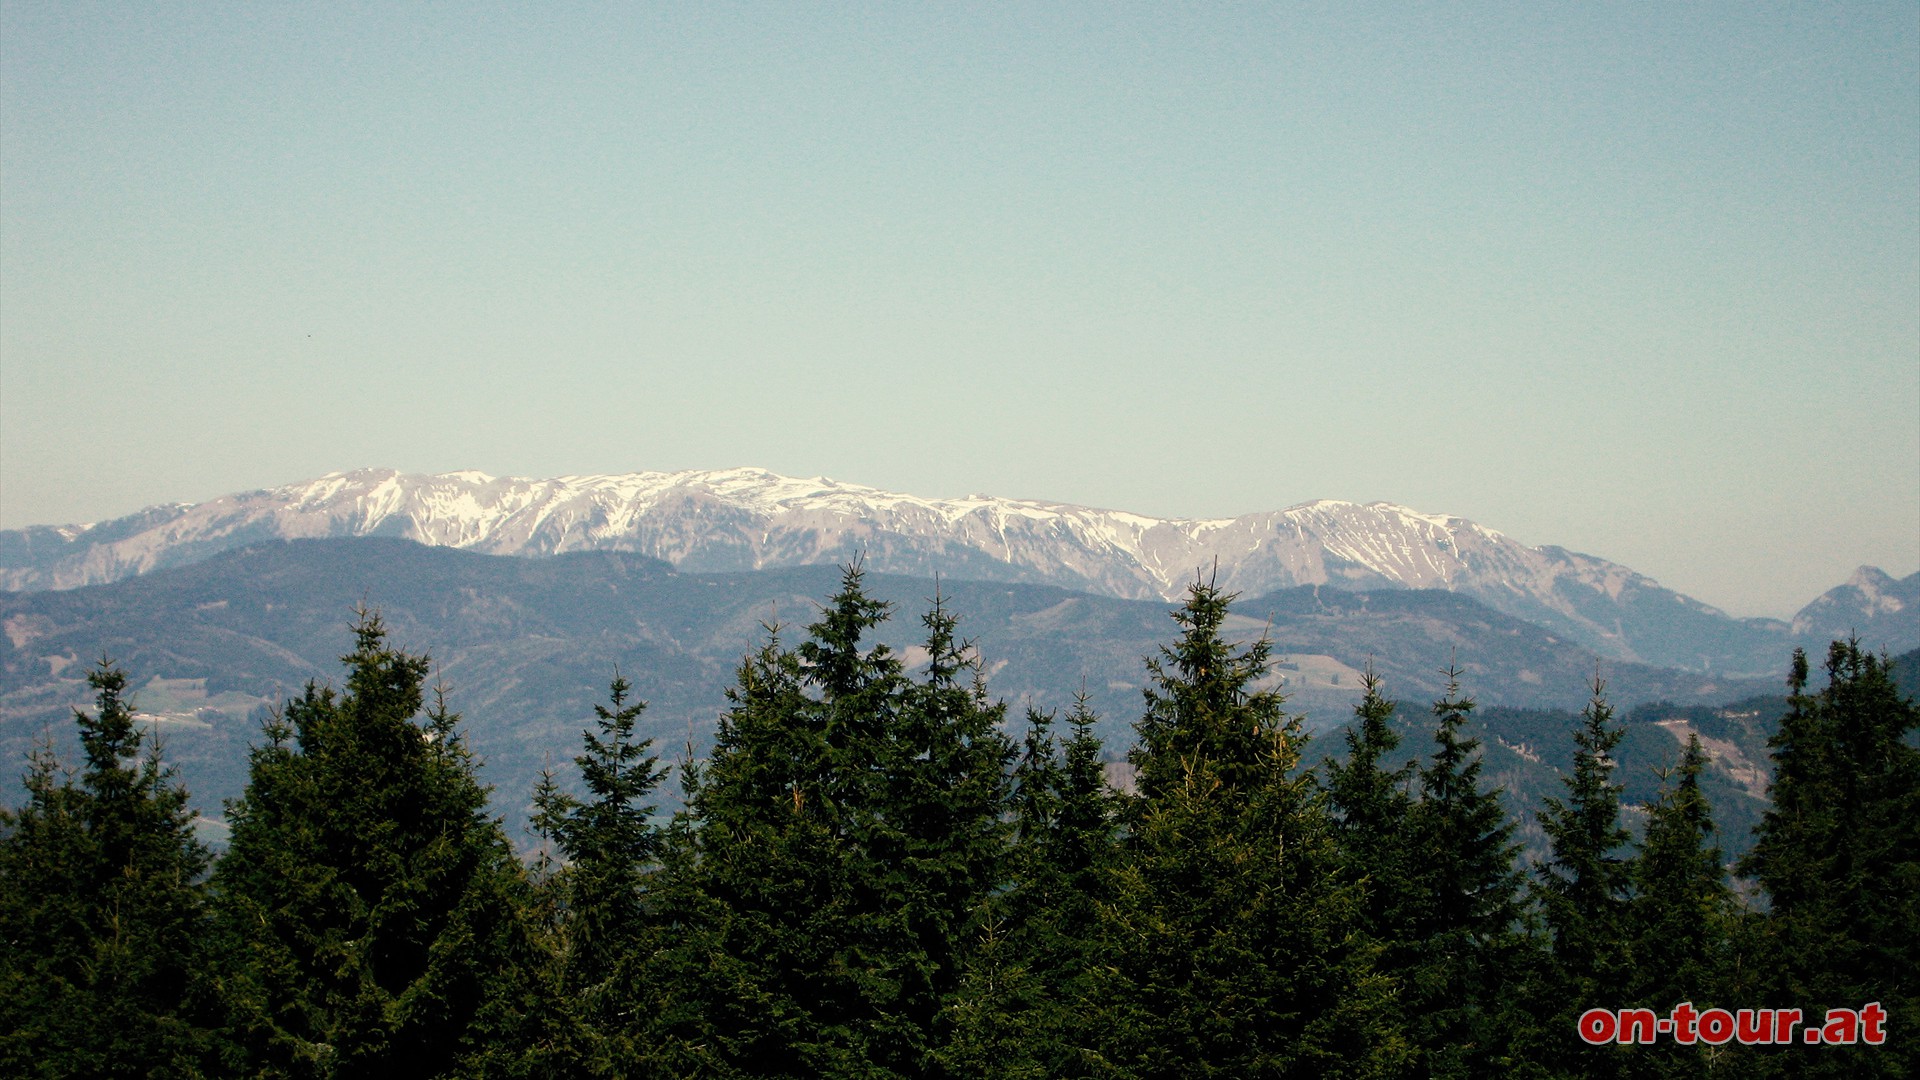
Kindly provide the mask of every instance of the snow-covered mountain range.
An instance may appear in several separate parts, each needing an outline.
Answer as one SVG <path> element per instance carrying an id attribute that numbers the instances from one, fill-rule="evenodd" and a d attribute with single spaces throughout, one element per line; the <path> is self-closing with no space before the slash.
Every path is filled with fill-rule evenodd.
<path id="1" fill-rule="evenodd" d="M 1862 566 L 1846 582 L 1823 594 L 1800 611 L 1792 621 L 1792 631 L 1797 636 L 1814 640 L 1857 635 L 1871 644 L 1883 639 L 1906 639 L 1905 628 L 1916 622 L 1920 612 L 1920 574 L 1909 575 L 1906 579 L 1895 579 L 1877 567 Z"/>
<path id="2" fill-rule="evenodd" d="M 263 540 L 381 535 L 489 553 L 536 557 L 582 549 L 643 553 L 692 571 L 737 571 L 845 561 L 861 555 L 877 571 L 1042 583 L 1124 598 L 1176 598 L 1197 573 L 1215 573 L 1223 586 L 1250 596 L 1301 584 L 1345 589 L 1434 588 L 1458 592 L 1577 641 L 1602 656 L 1699 670 L 1764 671 L 1778 667 L 1792 629 L 1774 620 L 1737 620 L 1616 563 L 1554 547 L 1530 547 L 1473 522 L 1388 504 L 1321 501 L 1233 518 L 1190 520 L 984 495 L 934 500 L 820 478 L 802 479 L 745 469 L 525 479 L 469 471 L 425 476 L 371 468 L 194 504 L 161 505 L 106 523 L 0 531 L 0 587 L 12 590 L 60 589 L 114 581 Z"/>

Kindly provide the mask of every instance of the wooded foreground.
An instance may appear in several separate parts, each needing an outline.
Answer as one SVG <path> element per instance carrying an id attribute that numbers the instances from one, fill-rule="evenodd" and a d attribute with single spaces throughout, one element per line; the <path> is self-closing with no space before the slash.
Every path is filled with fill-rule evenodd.
<path id="1" fill-rule="evenodd" d="M 1231 596 L 1196 583 L 1149 674 L 1128 793 L 1110 790 L 1087 703 L 1026 715 L 1015 739 L 952 615 L 938 599 L 924 616 L 926 661 L 915 669 L 869 637 L 889 614 L 853 570 L 797 643 L 777 629 L 739 666 L 710 756 L 680 766 L 684 808 L 663 821 L 652 804 L 668 770 L 634 728 L 644 706 L 616 676 L 574 763 L 579 781 L 551 775 L 535 797 L 541 848 L 523 861 L 493 816 L 450 703 L 428 689 L 429 660 L 391 648 L 377 614 L 359 620 L 342 687 L 310 685 L 267 725 L 219 859 L 195 840 L 187 801 L 125 699 L 127 676 L 103 660 L 91 677 L 98 706 L 77 716 L 84 760 L 70 770 L 44 751 L 28 763 L 26 805 L 0 815 L 0 1074 L 23 1076 L 1052 1077 L 1905 1076 L 1915 1068 L 1920 1012 L 1920 709 L 1898 694 L 1884 659 L 1836 641 L 1819 689 L 1797 653 L 1773 750 L 1772 802 L 1749 857 L 1725 866 L 1700 781 L 1709 759 L 1693 739 L 1635 835 L 1626 830 L 1610 752 L 1622 735 L 1598 681 L 1578 729 L 1564 793 L 1538 809 L 1549 857 L 1522 866 L 1513 822 L 1483 778 L 1463 687 L 1432 703 L 1432 745 L 1417 761 L 1392 769 L 1394 706 L 1370 677 L 1340 757 L 1307 769 L 1303 726 L 1266 682 L 1268 646 L 1222 638 Z M 1670 1009 L 1682 1002 L 1732 1009 L 1884 1006 L 1887 1038 L 1881 1046 L 1602 1045 L 1582 1042 L 1575 1022 L 1589 1007 Z"/>

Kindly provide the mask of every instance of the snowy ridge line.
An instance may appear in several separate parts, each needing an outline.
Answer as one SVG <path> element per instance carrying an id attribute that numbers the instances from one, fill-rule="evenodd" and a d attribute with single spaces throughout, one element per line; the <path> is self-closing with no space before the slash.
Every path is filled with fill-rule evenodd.
<path id="1" fill-rule="evenodd" d="M 1503 569 L 1542 572 L 1546 555 L 1471 522 L 1388 504 L 1321 500 L 1234 518 L 1186 519 L 986 495 L 934 500 L 818 477 L 803 480 L 753 468 L 574 475 L 545 479 L 497 477 L 475 470 L 413 476 L 388 469 L 363 469 L 200 503 L 153 507 L 141 513 L 167 520 L 97 546 L 107 548 L 38 582 L 26 567 L 6 566 L 9 587 L 69 587 L 143 572 L 159 564 L 158 547 L 237 538 L 396 535 L 428 544 L 503 554 L 539 555 L 606 547 L 660 555 L 672 562 L 703 561 L 678 545 L 646 542 L 643 536 L 692 504 L 757 519 L 760 544 L 747 537 L 716 538 L 751 548 L 772 543 L 775 533 L 839 534 L 874 531 L 945 541 L 1012 565 L 1085 574 L 1106 563 L 1096 578 L 1120 577 L 1095 591 L 1176 597 L 1196 569 L 1217 560 L 1230 581 L 1249 561 L 1279 564 L 1241 585 L 1263 587 L 1276 572 L 1290 584 L 1325 583 L 1324 556 L 1392 584 L 1449 588 L 1480 549 Z M 746 563 L 755 568 L 807 560 L 788 543 L 780 552 L 756 552 Z M 103 523 L 49 530 L 69 544 L 85 544 Z"/>
<path id="2" fill-rule="evenodd" d="M 1499 533 L 1457 518 L 1423 514 L 1395 504 L 1316 500 L 1282 510 L 1228 518 L 1158 518 L 1130 512 L 982 495 L 933 500 L 820 477 L 802 480 L 751 468 L 561 476 L 548 480 L 497 477 L 471 470 L 414 478 L 385 469 L 333 474 L 270 493 L 305 509 L 336 500 L 371 473 L 381 478 L 354 500 L 353 534 L 370 534 L 399 514 L 411 514 L 411 539 L 446 546 L 510 552 L 514 532 L 536 533 L 551 522 L 571 535 L 553 550 L 589 548 L 632 531 L 649 511 L 675 492 L 703 492 L 743 511 L 775 518 L 799 514 L 825 514 L 884 525 L 956 526 L 974 517 L 987 529 L 977 546 L 1006 562 L 1020 561 L 1006 532 L 1012 522 L 1063 527 L 1083 546 L 1121 556 L 1147 573 L 1161 596 L 1176 596 L 1195 567 L 1231 552 L 1252 556 L 1277 531 L 1292 531 L 1322 542 L 1335 556 L 1387 578 L 1409 584 L 1451 580 L 1455 567 L 1434 557 L 1432 537 L 1469 531 L 1490 542 L 1506 541 Z M 1348 519 L 1364 513 L 1371 528 L 1355 532 Z M 1410 544 L 1407 532 L 1426 533 Z M 581 514 L 582 501 L 595 512 Z"/>
<path id="3" fill-rule="evenodd" d="M 1680 667 L 1744 670 L 1786 630 L 1748 626 L 1614 562 L 1553 547 L 1532 547 L 1471 521 L 1391 504 L 1320 500 L 1228 518 L 1170 518 L 1049 501 L 979 495 L 933 499 L 820 477 L 795 478 L 756 468 L 568 475 L 544 479 L 495 476 L 471 469 L 426 476 L 370 467 L 191 504 L 155 506 L 113 521 L 0 532 L 0 589 L 59 589 L 111 582 L 268 540 L 381 536 L 496 555 L 538 557 L 593 550 L 629 552 L 660 559 L 690 572 L 740 571 L 837 563 L 862 555 L 874 571 L 1037 583 L 1128 599 L 1177 599 L 1199 572 L 1217 572 L 1220 586 L 1250 597 L 1290 587 L 1439 589 L 1468 595 L 1496 610 L 1568 636 L 1601 655 L 1630 661 L 1657 655 Z"/>

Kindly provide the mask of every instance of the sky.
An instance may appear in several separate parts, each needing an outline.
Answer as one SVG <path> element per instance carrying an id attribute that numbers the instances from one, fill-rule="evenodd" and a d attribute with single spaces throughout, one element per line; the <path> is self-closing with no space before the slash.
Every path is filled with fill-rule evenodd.
<path id="1" fill-rule="evenodd" d="M 755 466 L 935 497 L 984 492 L 1190 517 L 1230 516 L 1324 498 L 1391 501 L 1617 560 L 1736 615 L 1786 615 L 1867 563 L 1902 577 L 1920 570 L 1920 4 L 1232 4 L 140 5 L 0 2 L 0 528 L 88 521 L 366 466 L 527 476 Z"/>

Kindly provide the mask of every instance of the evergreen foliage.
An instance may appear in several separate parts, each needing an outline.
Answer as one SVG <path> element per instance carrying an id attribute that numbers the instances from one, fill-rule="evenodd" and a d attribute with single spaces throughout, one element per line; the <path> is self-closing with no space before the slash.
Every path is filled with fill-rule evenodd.
<path id="1" fill-rule="evenodd" d="M 1101 904 L 1108 899 L 1116 854 L 1114 797 L 1106 786 L 1100 741 L 1092 732 L 1097 720 L 1082 692 L 1068 717 L 1073 732 L 1063 743 L 1052 734 L 1054 715 L 1037 710 L 1028 711 L 1028 730 L 1012 775 L 1013 845 L 1008 858 L 1008 882 L 1003 893 L 992 898 L 974 953 L 964 961 L 964 985 L 952 1013 L 955 1035 L 942 1061 L 952 1075 L 988 1077 L 1051 1077 L 1081 1075 L 1090 1067 L 1089 1049 L 1098 1034 L 1086 1024 L 1093 968 L 1102 957 L 1098 929 Z"/>
<path id="2" fill-rule="evenodd" d="M 1116 800 L 1106 783 L 1100 740 L 1092 733 L 1097 720 L 1084 695 L 1078 697 L 1068 718 L 1073 732 L 1060 748 L 1060 763 L 1037 779 L 1052 785 L 1048 819 L 1042 824 L 1023 814 L 1015 893 L 1025 908 L 1016 914 L 1030 941 L 1026 950 L 1049 985 L 1060 988 L 1068 1001 L 1096 958 L 1097 939 L 1093 934 L 1102 903 L 1107 902 L 1116 853 Z"/>
<path id="3" fill-rule="evenodd" d="M 1458 671 L 1449 671 L 1446 695 L 1431 706 L 1436 719 L 1432 758 L 1418 773 L 1420 797 L 1407 816 L 1414 898 L 1405 933 L 1412 945 L 1402 966 L 1402 1003 L 1417 1056 L 1415 1073 L 1438 1078 L 1522 1074 L 1529 1071 L 1522 1056 L 1530 1022 L 1523 994 L 1540 969 L 1535 943 L 1525 931 L 1524 875 L 1516 864 L 1515 824 L 1507 817 L 1498 791 L 1482 788 L 1479 741 L 1461 733 L 1475 705 L 1459 693 Z"/>
<path id="4" fill-rule="evenodd" d="M 1301 767 L 1306 735 L 1268 679 L 1269 642 L 1229 639 L 1231 595 L 1198 581 L 1174 615 L 1180 633 L 1150 661 L 1131 794 L 1111 790 L 1084 692 L 1065 718 L 1031 707 L 1017 751 L 985 686 L 979 656 L 940 597 L 930 602 L 920 669 L 871 639 L 889 615 L 853 566 L 796 647 L 776 629 L 739 665 L 709 758 L 683 765 L 684 806 L 663 830 L 650 804 L 665 771 L 638 730 L 646 707 L 617 674 L 577 757 L 582 795 L 547 777 L 535 796 L 535 827 L 546 842 L 530 873 L 509 848 L 445 698 L 425 691 L 429 660 L 392 647 L 377 615 L 361 614 L 342 689 L 311 684 L 268 723 L 243 798 L 228 805 L 232 846 L 213 868 L 158 744 L 137 727 L 122 673 L 104 661 L 89 675 L 97 709 L 75 712 L 84 759 L 66 770 L 48 748 L 29 757 L 25 805 L 0 814 L 0 1074 L 21 1076 L 1054 1077 L 1900 1076 L 1913 1073 L 1920 1018 L 1920 708 L 1899 693 L 1888 661 L 1836 641 L 1818 693 L 1797 653 L 1777 736 L 1773 793 L 1736 902 L 1703 780 L 1713 764 L 1700 737 L 1643 794 L 1646 828 L 1630 840 L 1613 755 L 1624 735 L 1596 678 L 1562 793 L 1538 814 L 1550 851 L 1529 885 L 1500 792 L 1486 782 L 1470 701 L 1450 671 L 1427 757 L 1396 767 L 1395 708 L 1369 670 L 1341 758 L 1317 776 Z M 1702 1008 L 1795 1007 L 1817 1029 L 1828 1007 L 1884 1006 L 1886 1045 L 1832 1046 L 1585 1045 L 1574 1023 L 1587 1007 L 1669 1009 L 1686 1000 Z"/>
<path id="5" fill-rule="evenodd" d="M 823 715 L 806 693 L 799 659 L 770 631 L 768 643 L 741 664 L 707 763 L 682 771 L 688 814 L 675 823 L 666 856 L 663 923 L 681 936 L 669 968 L 684 979 L 679 988 L 684 1007 L 667 1009 L 660 1018 L 669 1075 L 795 1076 L 845 1074 L 866 1053 L 860 1030 L 869 982 L 849 961 L 856 949 L 851 894 L 836 805 L 828 798 L 829 756 Z"/>
<path id="6" fill-rule="evenodd" d="M 1632 867 L 1634 894 L 1630 912 L 1635 985 L 1625 1001 L 1664 1014 L 1682 1002 L 1698 1002 L 1702 1008 L 1727 1004 L 1727 969 L 1735 909 L 1720 849 L 1713 843 L 1715 832 L 1711 808 L 1699 782 L 1708 761 L 1697 736 L 1691 736 L 1679 764 L 1663 778 L 1667 784 L 1660 799 L 1649 810 L 1648 823 Z M 1703 1046 L 1687 1046 L 1671 1039 L 1638 1049 L 1632 1068 L 1636 1075 L 1706 1076 L 1708 1059 Z"/>
<path id="7" fill-rule="evenodd" d="M 1620 1067 L 1620 1055 L 1609 1047 L 1588 1048 L 1576 1037 L 1575 1021 L 1584 1008 L 1627 1001 L 1633 974 L 1628 914 L 1632 870 L 1625 850 L 1630 836 L 1620 822 L 1620 784 L 1614 783 L 1611 753 L 1623 735 L 1604 696 L 1604 683 L 1596 677 L 1581 727 L 1574 732 L 1575 752 L 1572 775 L 1563 778 L 1567 798 L 1549 797 L 1538 817 L 1550 843 L 1550 859 L 1539 871 L 1536 892 L 1554 956 L 1554 1012 L 1547 1021 L 1544 1056 L 1568 1068 L 1592 1075 L 1609 1075 Z"/>
<path id="8" fill-rule="evenodd" d="M 1003 707 L 988 703 L 970 644 L 955 636 L 956 621 L 938 599 L 926 617 L 928 669 L 923 680 L 910 680 L 892 651 L 863 641 L 889 615 L 887 606 L 864 595 L 859 568 L 853 566 L 799 648 L 785 651 L 775 636 L 741 668 L 710 759 L 690 780 L 688 845 L 670 864 L 674 917 L 687 931 L 684 966 L 700 981 L 699 1000 L 674 1038 L 695 1066 L 718 1073 L 758 1076 L 923 1075 L 937 1067 L 950 1027 L 941 1017 L 958 1001 L 964 963 L 984 925 L 985 905 L 1004 874 L 1006 827 L 1002 819 L 1012 749 L 998 729 Z"/>
<path id="9" fill-rule="evenodd" d="M 1103 1032 L 1099 1063 L 1118 1075 L 1255 1077 L 1288 1075 L 1387 1076 L 1401 1067 L 1407 1052 L 1393 1008 L 1392 981 L 1374 970 L 1375 948 L 1362 937 L 1362 892 L 1343 873 L 1324 797 L 1299 767 L 1304 735 L 1276 692 L 1255 685 L 1266 673 L 1270 648 L 1264 638 L 1239 651 L 1220 635 L 1232 596 L 1196 582 L 1179 612 L 1180 637 L 1148 666 L 1152 679 L 1136 751 L 1140 794 L 1127 808 L 1125 852 L 1104 921 L 1108 959 L 1092 997 Z"/>
<path id="10" fill-rule="evenodd" d="M 1264 636 L 1238 653 L 1220 632 L 1234 597 L 1209 584 L 1194 583 L 1183 606 L 1171 614 L 1182 630 L 1176 644 L 1147 659 L 1146 711 L 1136 726 L 1139 743 L 1128 756 L 1136 768 L 1137 810 L 1153 806 L 1175 790 L 1190 787 L 1192 770 L 1203 763 L 1220 786 L 1237 795 L 1252 791 L 1271 778 L 1271 757 L 1275 736 L 1282 736 L 1290 748 L 1302 742 L 1297 718 L 1284 714 L 1281 695 L 1273 689 L 1256 689 L 1254 685 L 1268 674 L 1272 646 Z"/>
<path id="11" fill-rule="evenodd" d="M 593 1044 L 585 1056 L 596 1072 L 624 1076 L 645 1058 L 645 1050 L 632 1044 L 631 1001 L 624 989 L 652 928 L 645 893 L 662 851 L 661 831 L 650 822 L 654 807 L 645 802 L 665 775 L 647 741 L 635 738 L 635 725 L 647 705 L 629 698 L 632 686 L 617 673 L 609 688 L 610 705 L 595 705 L 596 729 L 581 732 L 585 751 L 574 759 L 590 797 L 584 801 L 564 792 L 547 775 L 535 793 L 534 829 L 560 852 L 560 866 L 541 875 L 540 887 L 549 894 L 557 957 L 557 988 L 584 1027 L 574 1041 Z"/>
<path id="12" fill-rule="evenodd" d="M 1078 1073 L 1050 1068 L 1047 1062 L 1060 1054 L 1060 1030 L 1070 1018 L 1055 987 L 1045 982 L 1022 954 L 1002 919 L 988 916 L 972 949 L 962 957 L 961 986 L 942 1017 L 952 1034 L 934 1055 L 935 1075 L 992 1080 L 1035 1080 Z"/>
<path id="13" fill-rule="evenodd" d="M 1920 1045 L 1907 1033 L 1920 1032 L 1920 755 L 1909 738 L 1920 722 L 1920 710 L 1895 687 L 1887 661 L 1849 641 L 1832 643 L 1826 662 L 1827 686 L 1810 694 L 1807 658 L 1796 651 L 1789 678 L 1790 706 L 1770 744 L 1775 768 L 1771 807 L 1764 817 L 1754 849 L 1741 868 L 1764 888 L 1772 906 L 1746 964 L 1770 1004 L 1799 1007 L 1818 1017 L 1829 1007 L 1855 1008 L 1877 1000 L 1888 1012 L 1885 1047 L 1798 1047 L 1767 1055 L 1751 1055 L 1754 1065 L 1786 1075 L 1905 1075 L 1920 1064 Z"/>
<path id="14" fill-rule="evenodd" d="M 215 897 L 231 952 L 230 999 L 235 1037 L 246 1046 L 248 1072 L 292 1076 L 473 1076 L 526 1074 L 542 1065 L 543 1024 L 553 1024 L 556 1008 L 540 976 L 542 956 L 528 919 L 526 879 L 497 822 L 485 815 L 486 796 L 452 714 L 439 699 L 427 710 L 422 687 L 430 661 L 391 648 L 377 614 L 361 613 L 344 692 L 310 684 L 267 729 L 268 742 L 253 749 L 247 792 L 229 811 L 232 844 L 214 874 Z"/>
<path id="15" fill-rule="evenodd" d="M 870 812 L 873 825 L 864 846 L 872 876 L 881 884 L 880 904 L 904 917 L 908 934 L 901 983 L 905 1018 L 925 1046 L 894 1065 L 904 1074 L 924 1073 L 944 1036 L 938 1018 L 959 991 L 962 960 L 986 928 L 987 902 L 1005 880 L 1009 830 L 1003 818 L 1014 751 L 1001 729 L 1005 706 L 990 701 L 972 642 L 956 637 L 957 621 L 937 596 L 923 621 L 929 658 L 925 678 L 907 686 L 894 728 L 881 743 L 883 798 Z"/>
<path id="16" fill-rule="evenodd" d="M 210 856 L 193 835 L 187 792 L 173 783 L 157 740 L 137 728 L 124 673 L 103 658 L 87 678 L 96 695 L 95 713 L 74 710 L 84 757 L 78 776 L 62 770 L 49 748 L 33 755 L 25 781 L 29 801 L 18 811 L 0 811 L 0 1012 L 0 1074 L 22 1077 L 188 1077 L 219 1074 L 211 989 L 204 973 L 208 959 L 203 880 Z"/>
<path id="17" fill-rule="evenodd" d="M 1380 693 L 1380 681 L 1370 667 L 1362 676 L 1363 697 L 1355 706 L 1355 721 L 1345 730 L 1346 758 L 1328 760 L 1326 787 L 1330 806 L 1335 816 L 1335 835 L 1351 878 L 1364 884 L 1363 922 L 1367 933 L 1384 948 L 1380 963 L 1388 970 L 1400 971 L 1410 962 L 1416 904 L 1413 860 L 1421 853 L 1407 843 L 1414 803 L 1407 787 L 1418 765 L 1411 760 L 1392 770 L 1384 768 L 1382 760 L 1399 746 L 1401 736 L 1391 727 L 1396 705 Z"/>

